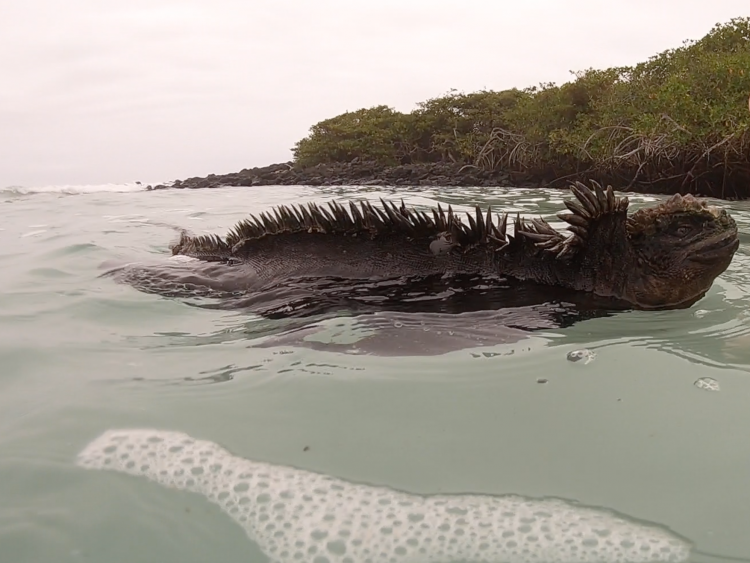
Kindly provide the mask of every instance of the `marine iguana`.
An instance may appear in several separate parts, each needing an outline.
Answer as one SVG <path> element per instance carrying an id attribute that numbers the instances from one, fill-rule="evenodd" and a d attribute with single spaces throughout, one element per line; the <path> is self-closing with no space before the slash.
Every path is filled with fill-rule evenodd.
<path id="1" fill-rule="evenodd" d="M 365 201 L 358 205 L 350 201 L 347 206 L 337 203 L 282 206 L 239 222 L 224 238 L 214 235 L 194 236 L 184 231 L 171 253 L 198 259 L 206 264 L 194 278 L 164 272 L 149 281 L 147 272 L 128 280 L 146 291 L 168 294 L 168 287 L 210 285 L 212 290 L 233 292 L 270 290 L 298 280 L 333 279 L 350 283 L 438 275 L 477 275 L 489 278 L 523 280 L 581 291 L 617 300 L 635 309 L 663 309 L 688 307 L 704 296 L 714 281 L 728 267 L 739 244 L 736 224 L 728 213 L 690 195 L 675 195 L 661 204 L 628 215 L 628 197 L 616 197 L 612 188 L 592 182 L 593 189 L 577 182 L 569 187 L 576 199 L 564 202 L 569 212 L 557 215 L 568 224 L 568 233 L 559 232 L 541 218 L 525 219 L 517 215 L 510 234 L 508 214 L 498 215 L 478 207 L 463 222 L 449 205 L 447 211 L 439 205 L 431 213 L 382 200 L 382 208 Z"/>

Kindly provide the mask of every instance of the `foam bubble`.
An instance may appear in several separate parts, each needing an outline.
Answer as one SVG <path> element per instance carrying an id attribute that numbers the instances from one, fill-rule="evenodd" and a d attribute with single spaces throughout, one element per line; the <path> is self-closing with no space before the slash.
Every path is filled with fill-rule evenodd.
<path id="1" fill-rule="evenodd" d="M 117 471 L 144 477 L 168 487 L 200 493 L 227 512 L 275 563 L 314 561 L 318 563 L 432 563 L 464 560 L 489 563 L 532 562 L 617 562 L 686 561 L 691 548 L 687 542 L 659 526 L 631 521 L 608 511 L 581 506 L 556 499 L 530 499 L 518 496 L 448 495 L 420 496 L 378 487 L 351 483 L 332 477 L 287 467 L 251 461 L 234 456 L 216 444 L 176 432 L 144 429 L 108 430 L 85 447 L 76 460 L 79 466 L 90 469 Z"/>

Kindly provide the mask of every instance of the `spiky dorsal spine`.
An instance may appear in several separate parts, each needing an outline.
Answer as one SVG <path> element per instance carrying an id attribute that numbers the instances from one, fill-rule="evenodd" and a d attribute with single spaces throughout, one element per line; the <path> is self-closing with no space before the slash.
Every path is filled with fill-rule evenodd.
<path id="1" fill-rule="evenodd" d="M 440 204 L 429 213 L 421 210 L 406 207 L 402 201 L 400 205 L 381 199 L 382 207 L 378 207 L 367 201 L 361 201 L 358 205 L 351 200 L 346 207 L 335 201 L 322 205 L 315 203 L 288 206 L 283 205 L 241 221 L 232 228 L 224 239 L 212 235 L 196 237 L 182 242 L 182 248 L 200 249 L 221 248 L 236 253 L 252 246 L 253 242 L 265 237 L 295 233 L 324 234 L 343 236 L 376 238 L 397 235 L 405 236 L 410 239 L 444 240 L 450 249 L 466 251 L 480 244 L 487 244 L 498 250 L 509 243 L 506 236 L 507 214 L 495 223 L 491 207 L 484 211 L 478 206 L 473 214 L 467 213 L 467 222 L 461 221 L 450 206 L 445 210 Z"/>
<path id="2" fill-rule="evenodd" d="M 193 236 L 186 231 L 182 231 L 179 240 L 170 247 L 172 251 L 173 255 L 179 254 L 204 258 L 227 259 L 231 254 L 231 247 L 221 237 L 214 235 Z"/>
<path id="3" fill-rule="evenodd" d="M 572 234 L 566 237 L 554 229 L 545 221 L 541 219 L 535 219 L 530 223 L 521 222 L 522 227 L 520 234 L 535 241 L 537 246 L 555 254 L 558 259 L 566 259 L 575 255 L 577 251 L 584 247 L 594 225 L 608 215 L 621 213 L 626 215 L 629 204 L 628 197 L 616 197 L 611 186 L 605 189 L 598 183 L 591 180 L 593 190 L 580 182 L 576 182 L 569 187 L 576 199 L 563 201 L 570 213 L 561 212 L 556 216 L 568 224 L 567 230 Z"/>
<path id="4" fill-rule="evenodd" d="M 374 238 L 399 235 L 412 239 L 439 240 L 438 250 L 466 252 L 479 245 L 487 245 L 490 250 L 501 251 L 514 240 L 530 239 L 537 248 L 553 253 L 560 258 L 572 255 L 587 239 L 592 223 L 608 213 L 627 212 L 628 198 L 616 198 L 610 185 L 605 192 L 598 183 L 593 182 L 594 191 L 579 182 L 570 187 L 577 201 L 564 201 L 571 213 L 557 215 L 568 223 L 571 234 L 567 237 L 553 228 L 543 218 L 523 219 L 518 214 L 514 220 L 513 237 L 507 235 L 508 213 L 502 214 L 496 222 L 490 206 L 484 212 L 478 205 L 473 214 L 467 212 L 465 222 L 458 217 L 449 205 L 447 211 L 439 204 L 430 213 L 381 199 L 382 209 L 365 200 L 357 204 L 351 200 L 346 207 L 334 200 L 322 205 L 313 202 L 297 205 L 282 205 L 239 222 L 228 233 L 224 239 L 214 235 L 192 237 L 184 233 L 172 252 L 199 256 L 216 255 L 224 257 L 250 250 L 254 242 L 264 237 L 298 233 Z"/>

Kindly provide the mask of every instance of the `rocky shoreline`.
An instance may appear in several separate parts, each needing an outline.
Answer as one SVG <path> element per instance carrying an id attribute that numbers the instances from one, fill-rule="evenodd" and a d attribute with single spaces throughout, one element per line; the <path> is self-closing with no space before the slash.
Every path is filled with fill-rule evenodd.
<path id="1" fill-rule="evenodd" d="M 476 186 L 489 187 L 508 186 L 532 188 L 546 186 L 545 182 L 533 181 L 520 175 L 497 171 L 488 171 L 471 166 L 447 163 L 410 164 L 388 167 L 384 167 L 374 162 L 360 161 L 356 159 L 348 163 L 323 164 L 306 168 L 296 168 L 292 162 L 273 164 L 268 166 L 244 169 L 239 172 L 221 175 L 211 174 L 205 177 L 195 177 L 147 187 L 151 190 L 216 188 L 230 186 L 302 185 L 318 186 L 343 185 L 397 186 Z"/>
<path id="2" fill-rule="evenodd" d="M 565 189 L 574 181 L 588 182 L 593 179 L 604 185 L 611 185 L 617 190 L 639 193 L 660 194 L 691 193 L 696 196 L 705 196 L 728 200 L 746 199 L 750 195 L 744 177 L 730 178 L 728 182 L 719 171 L 703 182 L 696 192 L 696 186 L 685 186 L 680 178 L 657 182 L 639 183 L 627 179 L 632 176 L 624 171 L 617 175 L 602 175 L 588 170 L 559 178 L 551 172 L 536 175 L 513 172 L 485 170 L 475 166 L 450 163 L 421 163 L 384 167 L 376 162 L 355 160 L 347 163 L 320 164 L 312 167 L 300 167 L 291 162 L 273 164 L 221 175 L 211 174 L 205 177 L 194 177 L 167 183 L 147 186 L 147 190 L 217 188 L 231 186 L 245 186 L 249 187 L 277 185 L 333 186 L 338 185 L 363 186 L 410 186 L 477 187 L 552 188 Z"/>

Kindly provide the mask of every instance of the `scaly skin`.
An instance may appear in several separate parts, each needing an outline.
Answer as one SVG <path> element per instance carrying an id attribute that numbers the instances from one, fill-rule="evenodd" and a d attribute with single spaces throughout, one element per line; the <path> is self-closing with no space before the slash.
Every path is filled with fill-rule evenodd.
<path id="1" fill-rule="evenodd" d="M 583 291 L 623 301 L 638 309 L 662 309 L 687 307 L 700 299 L 729 265 L 739 245 L 736 223 L 727 213 L 691 196 L 676 195 L 662 204 L 628 215 L 628 200 L 593 182 L 593 189 L 578 183 L 570 187 L 576 199 L 564 202 L 570 212 L 557 215 L 568 224 L 568 233 L 560 233 L 543 220 L 515 218 L 512 235 L 507 232 L 508 216 L 493 217 L 492 209 L 469 214 L 466 222 L 459 220 L 450 207 L 446 213 L 440 206 L 430 214 L 385 202 L 380 209 L 366 202 L 346 207 L 331 202 L 327 208 L 313 204 L 276 208 L 273 212 L 238 223 L 225 238 L 184 234 L 172 248 L 173 254 L 190 256 L 213 264 L 214 275 L 225 279 L 220 288 L 231 291 L 261 290 L 302 279 L 333 278 L 351 282 L 452 274 L 478 274 L 489 277 L 507 277 Z"/>

